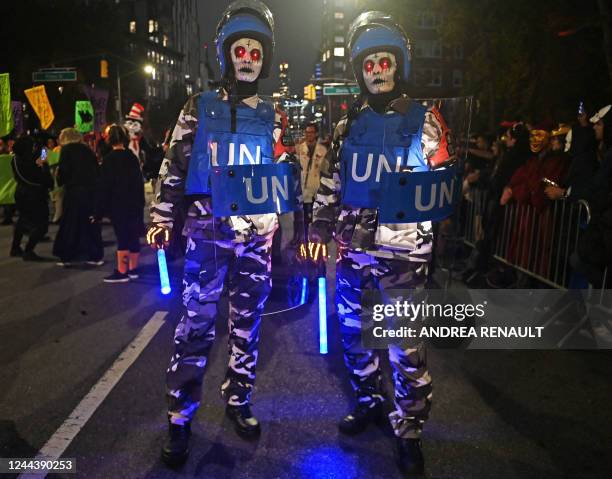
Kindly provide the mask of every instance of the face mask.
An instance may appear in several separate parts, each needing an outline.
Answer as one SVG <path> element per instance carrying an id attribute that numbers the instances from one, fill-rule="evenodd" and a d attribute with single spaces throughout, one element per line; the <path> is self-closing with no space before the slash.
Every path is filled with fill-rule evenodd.
<path id="1" fill-rule="evenodd" d="M 231 57 L 235 72 L 235 76 L 237 80 L 250 83 L 255 81 L 258 77 L 261 71 L 263 63 L 263 53 L 262 44 L 257 40 L 246 38 L 242 38 L 232 43 L 230 49 Z"/>
<path id="2" fill-rule="evenodd" d="M 532 130 L 530 133 L 530 148 L 533 153 L 540 153 L 548 144 L 549 137 L 549 133 L 543 130 Z"/>
<path id="3" fill-rule="evenodd" d="M 397 70 L 397 63 L 395 55 L 389 52 L 379 52 L 369 55 L 364 58 L 362 66 L 362 73 L 367 90 L 372 94 L 376 94 L 387 93 L 393 90 L 395 86 L 395 81 L 394 77 Z"/>
<path id="4" fill-rule="evenodd" d="M 140 122 L 132 120 L 127 120 L 124 122 L 124 126 L 128 131 L 131 140 L 132 139 L 133 139 L 139 135 L 142 131 L 142 126 Z"/>

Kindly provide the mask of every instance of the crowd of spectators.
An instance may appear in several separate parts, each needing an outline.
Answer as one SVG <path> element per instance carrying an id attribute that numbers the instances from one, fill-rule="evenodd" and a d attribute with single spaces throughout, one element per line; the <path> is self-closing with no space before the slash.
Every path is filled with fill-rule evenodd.
<path id="1" fill-rule="evenodd" d="M 14 140 L 7 138 L 0 140 L 0 153 L 12 155 L 11 166 L 16 183 L 15 204 L 4 206 L 3 226 L 15 223 L 10 255 L 28 261 L 53 261 L 35 253 L 37 243 L 48 240 L 49 222 L 59 224 L 53 243 L 52 253 L 57 258 L 56 265 L 68 268 L 79 262 L 95 268 L 104 264 L 104 248 L 102 238 L 102 223 L 105 217 L 110 220 L 117 240 L 117 264 L 112 274 L 104 278 L 105 282 L 125 282 L 138 277 L 140 238 L 144 233 L 145 183 L 148 171 L 156 167 L 144 163 L 128 148 L 129 134 L 123 126 L 114 124 L 106 128 L 103 135 L 88 134 L 83 136 L 75 128 L 64 128 L 58 138 L 23 135 Z M 159 166 L 163 153 L 162 146 L 147 159 Z"/>
<path id="2" fill-rule="evenodd" d="M 462 221 L 475 241 L 475 247 L 463 273 L 463 278 L 469 286 L 483 285 L 500 288 L 517 285 L 517 269 L 530 272 L 535 278 L 550 278 L 556 260 L 550 260 L 558 236 L 569 237 L 568 229 L 574 219 L 558 214 L 559 208 L 554 209 L 555 203 L 560 202 L 570 205 L 581 200 L 589 205 L 590 221 L 581 231 L 571 257 L 558 255 L 560 261 L 572 265 L 572 274 L 583 274 L 590 284 L 601 287 L 604 269 L 612 264 L 612 114 L 608 105 L 590 116 L 581 110 L 574 125 L 560 125 L 555 127 L 545 124 L 510 123 L 497 137 L 479 133 L 473 137 L 467 153 L 463 187 L 464 204 Z M 510 217 L 504 213 L 505 208 L 513 204 L 522 207 L 525 211 Z M 493 255 L 500 242 L 504 244 L 504 263 L 493 260 Z M 503 228 L 505 239 L 500 241 Z"/>

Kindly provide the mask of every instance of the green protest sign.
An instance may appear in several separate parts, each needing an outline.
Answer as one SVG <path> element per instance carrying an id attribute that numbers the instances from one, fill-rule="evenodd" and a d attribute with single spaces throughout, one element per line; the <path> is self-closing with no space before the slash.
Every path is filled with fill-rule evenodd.
<path id="1" fill-rule="evenodd" d="M 0 137 L 5 136 L 11 132 L 14 124 L 11 103 L 11 99 L 9 73 L 0 74 Z"/>
<path id="2" fill-rule="evenodd" d="M 13 156 L 8 154 L 4 154 L 0 156 L 0 205 L 13 204 L 15 203 L 14 195 L 16 188 L 16 182 L 13 176 L 11 164 Z"/>
<path id="3" fill-rule="evenodd" d="M 75 122 L 76 128 L 81 134 L 87 133 L 93 131 L 94 125 L 94 111 L 92 103 L 89 101 L 76 101 L 75 110 Z"/>

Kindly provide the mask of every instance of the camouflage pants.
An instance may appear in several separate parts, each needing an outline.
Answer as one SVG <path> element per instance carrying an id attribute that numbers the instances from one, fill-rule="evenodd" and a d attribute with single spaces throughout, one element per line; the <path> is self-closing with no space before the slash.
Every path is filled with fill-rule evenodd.
<path id="1" fill-rule="evenodd" d="M 394 289 L 414 289 L 422 287 L 425 283 L 428 263 L 396 259 L 387 259 L 348 249 L 339 248 L 337 268 L 336 302 L 340 321 L 345 363 L 349 371 L 350 379 L 358 404 L 364 407 L 372 407 L 383 402 L 382 377 L 379 362 L 379 351 L 364 348 L 361 339 L 361 302 L 363 290 L 376 288 L 383 291 Z M 426 349 L 422 343 L 412 348 L 404 349 L 396 345 L 391 345 L 387 348 L 393 373 L 395 409 L 388 415 L 396 436 L 406 438 L 419 437 L 431 406 L 432 382 L 426 365 Z"/>
<path id="2" fill-rule="evenodd" d="M 218 310 L 218 304 L 227 276 L 230 302 L 229 325 L 229 362 L 225 380 L 221 389 L 222 395 L 229 405 L 241 405 L 249 403 L 254 384 L 258 351 L 260 316 L 271 290 L 270 259 L 272 236 L 238 244 L 189 237 L 185 256 L 183 301 L 186 310 L 175 331 L 175 349 L 167 373 L 168 414 L 171 422 L 178 424 L 189 422 L 194 416 L 200 403 L 203 378 L 210 350 L 215 339 L 215 321 Z"/>

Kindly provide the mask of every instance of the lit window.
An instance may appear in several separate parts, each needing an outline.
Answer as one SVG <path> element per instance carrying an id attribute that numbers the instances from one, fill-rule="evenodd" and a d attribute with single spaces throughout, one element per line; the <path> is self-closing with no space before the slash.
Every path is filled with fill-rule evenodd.
<path id="1" fill-rule="evenodd" d="M 334 18 L 337 19 L 343 19 L 344 17 L 344 13 L 342 12 L 335 12 L 334 14 Z"/>
<path id="2" fill-rule="evenodd" d="M 169 46 L 168 45 L 168 37 L 167 35 L 163 35 L 162 45 L 165 47 Z"/>
<path id="3" fill-rule="evenodd" d="M 149 20 L 148 25 L 148 31 L 149 33 L 153 33 L 155 30 L 155 24 L 154 20 Z"/>
<path id="4" fill-rule="evenodd" d="M 334 38 L 334 42 L 343 44 L 344 42 L 345 41 L 343 36 L 335 36 Z"/>
<path id="5" fill-rule="evenodd" d="M 132 33 L 136 33 L 136 22 L 134 21 L 130 21 L 129 24 L 129 32 Z"/>
<path id="6" fill-rule="evenodd" d="M 154 31 L 157 32 L 158 30 L 158 21 L 154 21 Z"/>
<path id="7" fill-rule="evenodd" d="M 344 51 L 344 47 L 335 47 L 334 50 L 334 56 L 337 57 L 344 57 L 345 55 Z"/>

